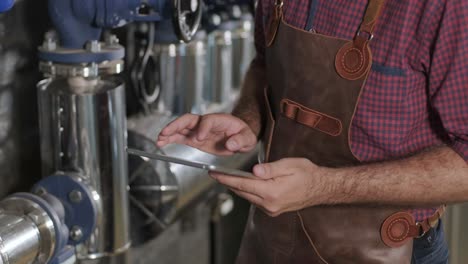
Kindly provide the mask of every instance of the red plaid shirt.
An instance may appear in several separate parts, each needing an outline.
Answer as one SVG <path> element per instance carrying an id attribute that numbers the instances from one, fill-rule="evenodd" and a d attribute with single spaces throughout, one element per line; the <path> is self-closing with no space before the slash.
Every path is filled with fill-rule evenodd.
<path id="1" fill-rule="evenodd" d="M 351 149 L 361 161 L 369 162 L 401 158 L 421 151 L 435 145 L 445 144 L 450 146 L 468 162 L 468 0 L 435 0 L 431 1 L 411 0 L 399 1 L 387 0 L 374 32 L 374 37 L 370 45 L 373 55 L 373 65 L 358 105 L 351 129 Z M 355 36 L 363 17 L 368 1 L 364 0 L 284 0 L 285 20 L 291 25 L 308 30 L 314 30 L 320 34 L 342 38 L 351 39 Z M 265 47 L 264 32 L 275 0 L 259 0 L 256 19 L 256 45 L 259 59 L 263 60 Z M 432 215 L 435 209 L 419 209 L 412 212 L 418 221 Z"/>

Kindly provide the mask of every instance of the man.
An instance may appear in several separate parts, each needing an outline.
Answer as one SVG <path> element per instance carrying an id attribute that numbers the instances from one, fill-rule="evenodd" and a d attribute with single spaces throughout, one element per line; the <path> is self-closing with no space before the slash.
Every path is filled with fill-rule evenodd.
<path id="1" fill-rule="evenodd" d="M 263 138 L 267 163 L 255 165 L 253 172 L 259 179 L 249 179 L 213 174 L 214 178 L 254 204 L 238 258 L 240 263 L 447 263 L 448 253 L 439 219 L 444 209 L 443 204 L 468 201 L 468 29 L 468 2 L 461 0 L 420 1 L 368 0 L 260 0 L 257 7 L 256 34 L 257 55 L 248 72 L 239 102 L 232 114 L 184 115 L 162 130 L 157 143 L 160 147 L 170 143 L 186 144 L 211 153 L 225 155 L 253 150 L 258 138 Z"/>

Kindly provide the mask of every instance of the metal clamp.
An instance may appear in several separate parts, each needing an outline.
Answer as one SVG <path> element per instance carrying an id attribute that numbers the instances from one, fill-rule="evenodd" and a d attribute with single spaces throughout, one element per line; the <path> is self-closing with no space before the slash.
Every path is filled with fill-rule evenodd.
<path id="1" fill-rule="evenodd" d="M 366 36 L 367 34 L 367 41 L 371 41 L 374 37 L 374 35 L 373 34 L 366 31 L 358 31 L 357 36 L 360 37 L 363 32 Z"/>
<path id="2" fill-rule="evenodd" d="M 45 76 L 52 77 L 81 77 L 88 78 L 101 76 L 112 75 L 121 73 L 124 69 L 124 62 L 121 60 L 114 60 L 116 61 L 104 62 L 99 64 L 93 63 L 83 65 L 77 64 L 62 64 L 50 62 L 46 62 L 42 61 L 39 64 L 39 69 Z"/>

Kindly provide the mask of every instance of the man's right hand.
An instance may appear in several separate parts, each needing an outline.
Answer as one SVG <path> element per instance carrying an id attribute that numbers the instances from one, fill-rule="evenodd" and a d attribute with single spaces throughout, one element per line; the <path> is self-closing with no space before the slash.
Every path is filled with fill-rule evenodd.
<path id="1" fill-rule="evenodd" d="M 191 114 L 185 114 L 168 124 L 161 132 L 157 140 L 157 146 L 162 147 L 172 143 L 184 144 L 198 149 L 202 151 L 217 155 L 230 155 L 236 152 L 248 152 L 254 149 L 257 142 L 256 136 L 248 125 L 242 120 L 230 114 L 211 114 L 202 116 Z"/>

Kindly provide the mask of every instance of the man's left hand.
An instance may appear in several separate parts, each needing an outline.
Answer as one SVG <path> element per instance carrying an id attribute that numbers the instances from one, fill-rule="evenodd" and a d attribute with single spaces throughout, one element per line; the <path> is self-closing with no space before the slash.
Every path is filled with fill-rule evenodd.
<path id="1" fill-rule="evenodd" d="M 330 193 L 324 181 L 326 178 L 327 168 L 317 166 L 307 159 L 301 158 L 287 158 L 274 162 L 255 165 L 253 172 L 258 179 L 253 179 L 223 175 L 216 173 L 210 173 L 210 175 L 223 185 L 225 185 L 238 195 L 250 201 L 271 216 L 277 216 L 285 212 L 299 210 L 310 206 L 322 204 Z"/>

